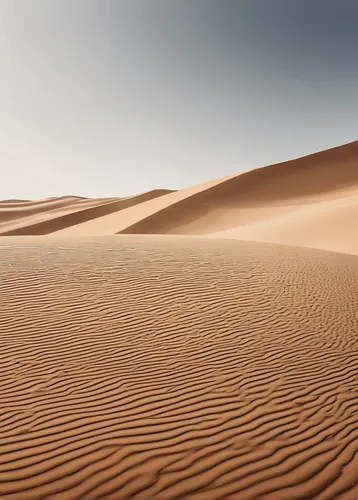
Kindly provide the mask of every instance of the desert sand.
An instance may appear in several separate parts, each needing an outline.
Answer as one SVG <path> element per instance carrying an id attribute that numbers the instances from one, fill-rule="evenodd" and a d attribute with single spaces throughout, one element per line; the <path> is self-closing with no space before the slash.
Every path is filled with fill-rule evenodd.
<path id="1" fill-rule="evenodd" d="M 310 498 L 352 500 L 358 498 L 358 238 L 356 228 L 358 217 L 358 141 L 313 155 L 227 177 L 177 191 L 157 190 L 126 198 L 94 199 L 72 196 L 35 201 L 7 200 L 0 202 L 0 498 L 13 500 L 152 499 L 249 499 L 282 500 Z"/>

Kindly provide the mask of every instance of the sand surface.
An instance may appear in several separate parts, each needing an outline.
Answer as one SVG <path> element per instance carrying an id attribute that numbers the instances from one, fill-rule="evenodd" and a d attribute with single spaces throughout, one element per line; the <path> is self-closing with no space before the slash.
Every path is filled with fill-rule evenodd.
<path id="1" fill-rule="evenodd" d="M 0 203 L 0 500 L 171 499 L 285 500 L 311 498 L 322 500 L 358 499 L 358 241 L 356 227 L 358 216 L 358 142 L 308 157 L 212 181 L 178 191 L 157 190 L 126 198 L 91 199 L 72 196 L 35 201 L 7 200 Z"/>

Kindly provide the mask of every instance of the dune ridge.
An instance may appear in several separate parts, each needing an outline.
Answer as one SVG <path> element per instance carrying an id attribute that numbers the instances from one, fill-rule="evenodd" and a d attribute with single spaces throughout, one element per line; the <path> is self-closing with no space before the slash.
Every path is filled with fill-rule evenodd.
<path id="1" fill-rule="evenodd" d="M 356 256 L 270 244 L 181 237 L 127 235 L 97 238 L 0 237 L 2 279 L 0 285 L 4 306 L 0 308 L 2 376 L 0 380 L 0 495 L 9 500 L 42 498 L 61 499 L 135 498 L 246 499 L 286 500 L 291 498 L 350 499 L 356 494 L 358 462 L 358 261 Z"/>

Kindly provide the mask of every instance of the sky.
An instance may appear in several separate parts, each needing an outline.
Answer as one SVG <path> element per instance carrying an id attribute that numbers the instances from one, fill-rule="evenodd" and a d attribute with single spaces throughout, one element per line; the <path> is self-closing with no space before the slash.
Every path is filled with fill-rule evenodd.
<path id="1" fill-rule="evenodd" d="M 181 189 L 204 181 L 293 158 L 353 141 L 358 138 L 358 1 L 352 0 L 0 0 L 0 199 L 18 198 L 35 199 L 72 194 L 82 196 L 126 196 L 156 188 Z"/>

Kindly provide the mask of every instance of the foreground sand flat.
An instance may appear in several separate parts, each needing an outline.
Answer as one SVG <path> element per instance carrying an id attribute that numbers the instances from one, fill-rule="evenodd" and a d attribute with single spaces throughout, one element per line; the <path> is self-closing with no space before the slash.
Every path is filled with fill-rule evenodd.
<path id="1" fill-rule="evenodd" d="M 355 499 L 358 495 L 358 256 L 279 245 L 192 237 L 121 235 L 104 237 L 76 238 L 47 236 L 0 237 L 0 497 L 8 500 L 130 498 L 249 499 L 282 500 L 305 498 L 330 499 Z"/>

